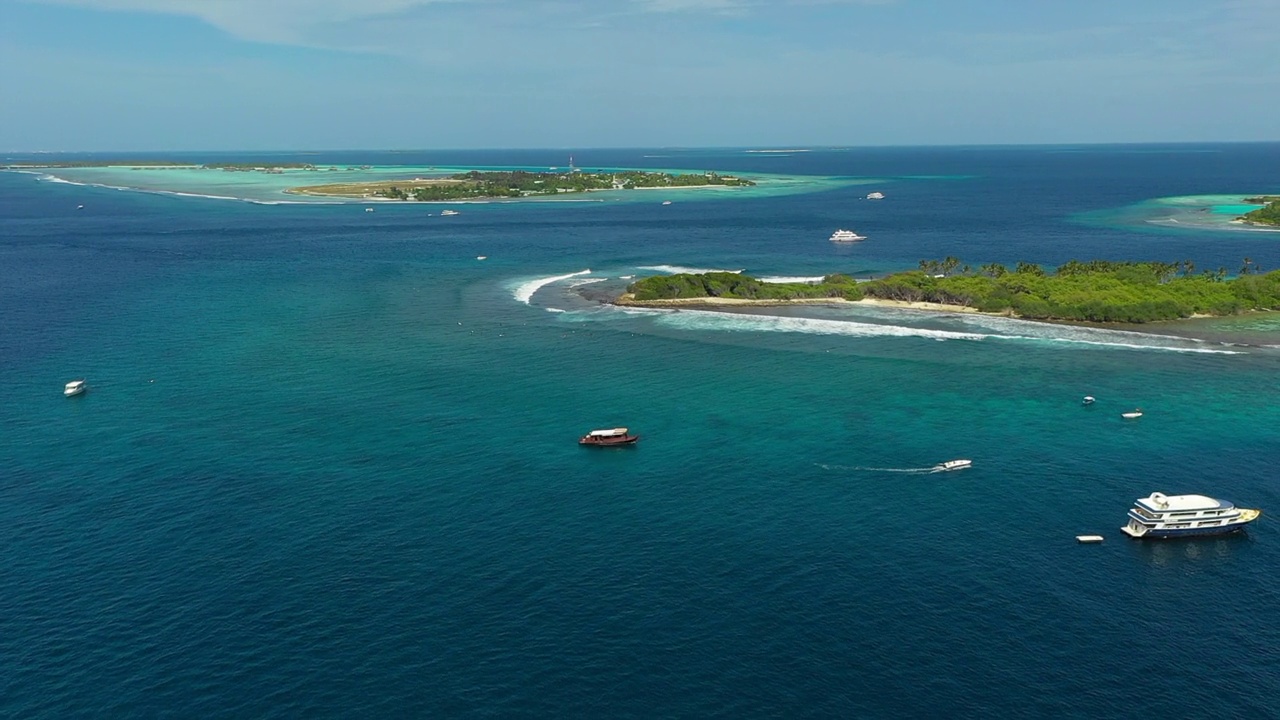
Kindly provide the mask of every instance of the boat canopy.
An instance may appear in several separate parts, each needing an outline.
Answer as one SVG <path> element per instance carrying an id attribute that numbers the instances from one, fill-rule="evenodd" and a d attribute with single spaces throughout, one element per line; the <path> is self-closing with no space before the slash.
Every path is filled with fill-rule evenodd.
<path id="1" fill-rule="evenodd" d="M 603 429 L 594 430 L 589 433 L 590 436 L 595 437 L 611 437 L 624 436 L 628 433 L 628 428 L 622 427 L 621 428 Z"/>

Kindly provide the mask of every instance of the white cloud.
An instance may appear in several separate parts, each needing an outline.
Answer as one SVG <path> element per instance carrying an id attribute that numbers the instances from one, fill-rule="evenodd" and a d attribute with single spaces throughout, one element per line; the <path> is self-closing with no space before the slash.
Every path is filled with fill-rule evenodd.
<path id="1" fill-rule="evenodd" d="M 261 42 L 299 44 L 307 44 L 310 32 L 318 27 L 381 16 L 395 15 L 420 7 L 454 0 L 28 0 L 42 4 L 71 5 L 106 11 L 129 11 L 194 17 L 239 38 Z"/>
<path id="2" fill-rule="evenodd" d="M 428 6 L 465 6 L 527 17 L 540 14 L 550 17 L 577 16 L 580 25 L 591 25 L 597 18 L 639 13 L 697 13 L 716 14 L 748 11 L 779 5 L 807 5 L 828 4 L 873 5 L 893 3 L 897 0 L 715 0 L 617 0 L 602 2 L 595 0 L 25 0 L 32 3 L 76 6 L 105 11 L 143 12 L 193 17 L 239 38 L 258 42 L 309 45 L 322 29 L 367 20 L 409 15 Z"/>

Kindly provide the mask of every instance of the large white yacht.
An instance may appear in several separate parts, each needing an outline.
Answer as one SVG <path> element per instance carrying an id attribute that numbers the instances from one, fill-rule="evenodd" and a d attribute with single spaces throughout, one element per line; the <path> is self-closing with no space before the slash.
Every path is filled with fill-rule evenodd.
<path id="1" fill-rule="evenodd" d="M 1200 495 L 1182 495 L 1168 496 L 1155 491 L 1149 497 L 1136 499 L 1134 507 L 1128 512 L 1129 523 L 1120 529 L 1133 538 L 1169 538 L 1174 537 L 1216 535 L 1237 532 L 1260 516 L 1261 510 L 1238 508 L 1231 503 Z"/>
<path id="2" fill-rule="evenodd" d="M 86 391 L 87 387 L 86 381 L 82 379 L 66 383 L 64 387 L 64 396 L 71 397 L 82 394 Z"/>
<path id="3" fill-rule="evenodd" d="M 839 229 L 829 238 L 833 242 L 855 242 L 865 240 L 866 236 L 857 235 L 854 231 L 843 229 Z"/>

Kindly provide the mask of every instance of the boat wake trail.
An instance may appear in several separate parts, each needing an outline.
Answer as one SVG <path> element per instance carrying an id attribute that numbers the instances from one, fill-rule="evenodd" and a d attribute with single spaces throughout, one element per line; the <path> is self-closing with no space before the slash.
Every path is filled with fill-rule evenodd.
<path id="1" fill-rule="evenodd" d="M 881 472 L 890 473 L 915 474 L 930 474 L 943 471 L 939 468 L 934 466 L 919 468 L 890 468 L 876 467 L 832 465 L 820 463 L 816 463 L 816 465 L 826 470 L 843 471 Z"/>
<path id="2" fill-rule="evenodd" d="M 527 305 L 531 304 L 531 298 L 539 289 L 547 285 L 579 276 L 590 274 L 591 270 L 587 269 L 582 271 L 560 275 L 534 279 L 515 286 L 513 290 L 513 297 L 518 301 Z"/>

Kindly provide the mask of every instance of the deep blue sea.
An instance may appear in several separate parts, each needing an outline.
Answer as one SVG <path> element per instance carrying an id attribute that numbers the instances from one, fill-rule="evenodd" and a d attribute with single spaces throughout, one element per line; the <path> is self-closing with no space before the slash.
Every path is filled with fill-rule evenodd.
<path id="1" fill-rule="evenodd" d="M 677 268 L 743 269 L 763 277 L 882 273 L 953 254 L 968 263 L 1110 259 L 1193 260 L 1199 267 L 1280 266 L 1280 234 L 1099 223 L 1098 213 L 1161 197 L 1280 191 L 1280 144 L 1252 145 L 832 149 L 764 154 L 730 150 L 574 150 L 580 166 L 681 168 L 882 180 L 778 197 L 468 205 L 448 219 L 421 205 L 267 205 L 48 182 L 30 174 L 0 173 L 0 645 L 0 715 L 11 717 L 1271 717 L 1280 694 L 1280 388 L 1280 322 L 1267 316 L 1111 330 L 895 310 L 814 308 L 745 313 L 625 311 L 592 301 L 637 276 Z M 1134 499 L 1154 492 L 1207 494 L 1265 511 L 1245 535 L 1196 541 L 1132 542 L 1117 531 Z M 564 151 L 326 153 L 320 162 L 511 166 L 564 165 Z M 595 452 L 575 445 L 584 431 L 618 424 L 643 436 L 634 449 Z M 904 472 L 967 457 L 975 467 L 959 473 Z M 840 226 L 870 237 L 847 248 L 826 240 Z M 90 392 L 64 399 L 62 384 L 83 376 Z M 1079 533 L 1105 534 L 1103 545 L 1076 545 Z M 1127 423 L 1118 414 L 1137 406 L 1147 415 Z"/>

